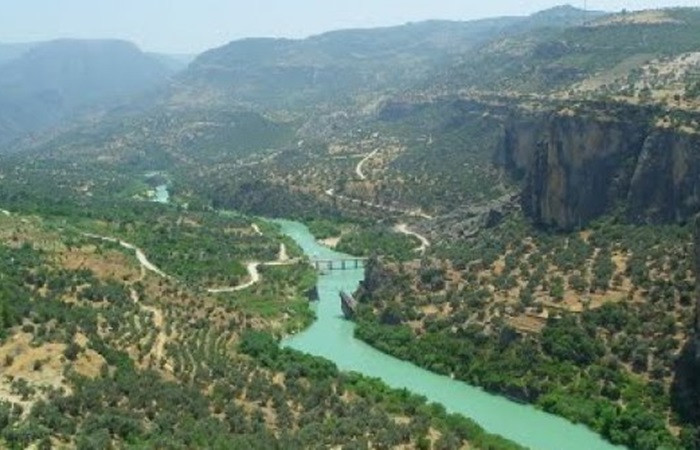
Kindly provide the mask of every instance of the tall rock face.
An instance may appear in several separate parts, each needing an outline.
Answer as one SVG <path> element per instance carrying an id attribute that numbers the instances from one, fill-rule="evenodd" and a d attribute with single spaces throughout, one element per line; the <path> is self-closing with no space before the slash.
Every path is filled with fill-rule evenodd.
<path id="1" fill-rule="evenodd" d="M 630 217 L 634 221 L 669 222 L 685 220 L 700 210 L 700 134 L 664 129 L 655 129 L 648 136 L 638 158 L 627 199 L 627 205 Z"/>
<path id="2" fill-rule="evenodd" d="M 572 228 L 580 225 L 603 213 L 610 204 L 626 190 L 631 168 L 626 162 L 634 159 L 643 142 L 646 130 L 637 123 L 628 121 L 601 121 L 577 116 L 555 115 L 550 118 L 546 131 L 535 152 L 533 168 L 527 179 L 527 187 L 523 196 L 525 209 L 542 224 L 566 228 Z"/>
<path id="3" fill-rule="evenodd" d="M 501 163 L 507 170 L 519 180 L 521 180 L 529 174 L 534 168 L 535 158 L 549 121 L 547 116 L 543 115 L 521 116 L 509 115 L 505 121 L 503 140 L 503 144 L 498 154 L 495 159 L 497 163 Z"/>
<path id="4" fill-rule="evenodd" d="M 630 220 L 636 222 L 667 222 L 685 220 L 700 210 L 700 134 L 678 129 L 660 128 L 655 125 L 658 111 L 631 106 L 598 105 L 583 112 L 566 109 L 554 112 L 511 114 L 505 121 L 502 150 L 497 159 L 516 177 L 525 181 L 521 198 L 523 209 L 534 221 L 542 225 L 562 229 L 574 229 L 617 207 L 625 211 Z"/>

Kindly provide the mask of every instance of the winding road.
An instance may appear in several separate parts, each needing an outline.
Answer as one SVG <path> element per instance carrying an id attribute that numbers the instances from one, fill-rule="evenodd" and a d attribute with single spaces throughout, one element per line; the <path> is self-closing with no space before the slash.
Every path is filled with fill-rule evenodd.
<path id="1" fill-rule="evenodd" d="M 361 204 L 376 209 L 380 209 L 385 211 L 407 215 L 413 217 L 417 217 L 429 220 L 433 220 L 433 217 L 418 210 L 408 210 L 379 204 L 355 198 L 349 197 L 335 193 L 333 188 L 330 188 L 325 191 L 325 194 L 331 197 L 351 202 L 357 204 Z M 364 164 L 378 153 L 380 149 L 378 148 L 364 156 L 365 157 L 355 166 L 355 173 L 360 180 L 367 180 L 367 177 L 363 171 Z M 423 236 L 419 237 L 424 245 L 427 242 Z M 425 245 L 420 248 L 428 247 Z"/>
<path id="2" fill-rule="evenodd" d="M 251 262 L 247 264 L 246 268 L 248 272 L 250 280 L 242 284 L 235 286 L 231 287 L 219 288 L 213 288 L 207 289 L 207 292 L 212 294 L 229 293 L 235 292 L 247 289 L 251 287 L 260 281 L 261 277 L 258 269 L 261 264 L 260 262 Z"/>
<path id="3" fill-rule="evenodd" d="M 379 152 L 379 148 L 378 148 L 373 151 L 365 156 L 356 166 L 355 171 L 360 180 L 366 180 L 367 178 L 365 174 L 363 173 L 362 168 L 365 163 Z"/>
<path id="4" fill-rule="evenodd" d="M 277 261 L 260 262 L 256 261 L 249 262 L 246 266 L 246 270 L 248 271 L 248 278 L 251 278 L 247 282 L 234 286 L 222 288 L 217 288 L 207 289 L 207 292 L 211 294 L 222 294 L 241 291 L 259 283 L 262 278 L 258 269 L 262 266 L 266 266 L 270 267 L 275 266 L 287 266 L 298 263 L 299 259 L 298 258 L 290 259 L 287 255 L 287 246 L 283 244 L 280 244 L 279 256 L 277 257 Z"/>
<path id="5" fill-rule="evenodd" d="M 289 261 L 289 257 L 288 257 L 286 245 L 283 243 L 281 243 L 278 255 L 278 262 L 285 262 Z"/>
<path id="6" fill-rule="evenodd" d="M 124 241 L 115 238 L 97 235 L 90 233 L 81 233 L 86 237 L 97 239 L 108 242 L 117 243 L 124 248 L 135 252 L 137 259 L 143 268 L 156 274 L 164 278 L 173 278 L 161 270 L 154 264 L 150 262 L 143 251 L 134 245 Z"/>
<path id="7" fill-rule="evenodd" d="M 246 268 L 248 274 L 249 280 L 236 286 L 206 289 L 207 292 L 213 294 L 237 292 L 247 289 L 260 282 L 261 276 L 258 270 L 260 266 L 280 266 L 296 264 L 299 258 L 290 259 L 287 254 L 286 245 L 281 242 L 277 261 L 261 262 L 253 261 L 247 263 Z M 142 250 L 133 244 L 112 237 L 102 236 L 91 233 L 82 233 L 82 235 L 89 238 L 98 239 L 106 242 L 117 243 L 124 248 L 135 252 L 138 261 L 143 268 L 156 274 L 161 277 L 171 279 L 176 279 L 167 274 L 150 261 Z M 253 224 L 253 228 L 259 231 L 257 225 Z"/>
<path id="8" fill-rule="evenodd" d="M 413 251 L 423 254 L 427 251 L 428 248 L 431 244 L 429 240 L 424 236 L 420 234 L 409 229 L 407 224 L 403 223 L 399 223 L 394 227 L 394 231 L 406 235 L 416 237 L 421 243 L 420 247 L 418 247 Z"/>
<path id="9" fill-rule="evenodd" d="M 259 266 L 282 266 L 296 264 L 299 260 L 298 258 L 290 259 L 287 254 L 286 245 L 281 242 L 277 261 L 261 262 L 249 262 L 246 266 L 249 277 L 249 281 L 236 286 L 220 288 L 213 288 L 207 289 L 208 293 L 216 294 L 236 292 L 250 288 L 261 280 L 261 276 L 259 272 Z"/>
<path id="10" fill-rule="evenodd" d="M 424 218 L 422 219 L 432 220 L 433 216 L 428 215 L 420 211 L 402 209 L 370 202 L 355 198 L 353 198 L 338 194 L 337 195 L 332 188 L 325 191 L 325 194 L 331 197 L 351 202 L 357 204 L 361 204 L 372 208 L 379 209 L 395 213 L 398 213 L 414 217 Z"/>

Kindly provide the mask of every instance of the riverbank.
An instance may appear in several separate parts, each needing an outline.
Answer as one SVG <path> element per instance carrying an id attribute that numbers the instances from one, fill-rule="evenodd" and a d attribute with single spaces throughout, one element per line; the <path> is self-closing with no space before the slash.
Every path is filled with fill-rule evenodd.
<path id="1" fill-rule="evenodd" d="M 378 378 L 392 388 L 407 389 L 445 407 L 447 411 L 457 413 L 473 420 L 489 432 L 497 434 L 525 446 L 541 449 L 606 449 L 614 447 L 590 430 L 530 406 L 517 403 L 456 380 L 421 369 L 412 364 L 385 354 L 354 337 L 355 325 L 343 318 L 338 295 L 339 290 L 354 292 L 365 275 L 362 269 L 331 272 L 320 276 L 317 285 L 320 301 L 313 305 L 317 319 L 310 328 L 283 341 L 282 345 L 333 361 L 341 370 Z M 285 221 L 274 221 L 281 226 L 283 233 L 295 240 L 309 258 L 337 259 L 349 256 L 334 251 L 318 243 L 305 226 L 297 222 Z"/>
<path id="2" fill-rule="evenodd" d="M 364 276 L 363 269 L 331 272 L 320 276 L 317 284 L 320 300 L 313 306 L 318 320 L 307 330 L 284 340 L 282 345 L 331 360 L 342 370 L 358 372 L 364 375 L 379 378 L 392 388 L 404 388 L 414 393 L 425 396 L 428 400 L 442 404 L 448 411 L 461 414 L 475 421 L 486 430 L 532 448 L 558 450 L 563 448 L 575 450 L 606 449 L 617 448 L 587 428 L 570 422 L 527 405 L 520 404 L 499 396 L 493 395 L 462 382 L 421 369 L 412 364 L 384 354 L 354 337 L 354 324 L 343 318 L 338 295 L 339 290 L 354 292 Z M 337 259 L 349 256 L 334 251 L 318 243 L 302 223 L 287 221 L 274 221 L 281 226 L 283 233 L 295 240 L 308 256 L 315 258 Z"/>

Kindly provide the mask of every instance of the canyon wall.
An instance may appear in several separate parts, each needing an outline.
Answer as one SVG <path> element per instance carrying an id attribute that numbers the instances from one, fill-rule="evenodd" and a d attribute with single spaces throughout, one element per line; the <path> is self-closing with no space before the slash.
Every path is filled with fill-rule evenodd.
<path id="1" fill-rule="evenodd" d="M 656 128 L 646 138 L 637 162 L 627 199 L 630 216 L 633 221 L 669 222 L 686 220 L 700 210 L 700 134 Z"/>
<path id="2" fill-rule="evenodd" d="M 509 114 L 504 121 L 503 145 L 497 159 L 517 178 L 522 180 L 524 185 L 521 197 L 523 209 L 534 221 L 542 225 L 562 229 L 575 229 L 603 214 L 619 207 L 631 222 L 659 223 L 686 220 L 700 210 L 700 134 L 687 129 L 657 126 L 659 110 L 632 106 L 597 105 L 582 110 L 562 109 L 554 111 L 526 112 L 519 111 Z"/>

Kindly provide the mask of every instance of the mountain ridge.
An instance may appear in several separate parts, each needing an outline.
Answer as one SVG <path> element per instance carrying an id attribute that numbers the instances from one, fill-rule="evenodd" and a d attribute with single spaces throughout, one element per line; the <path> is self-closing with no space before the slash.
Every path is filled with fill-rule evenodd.
<path id="1" fill-rule="evenodd" d="M 513 35 L 538 28 L 561 28 L 582 23 L 583 18 L 603 15 L 599 12 L 585 12 L 572 7 L 561 10 L 553 10 L 527 16 L 511 16 L 465 21 L 432 20 L 380 28 L 335 30 L 301 39 L 277 38 L 244 38 L 207 51 L 198 56 L 178 78 L 179 82 L 198 88 L 208 87 L 217 90 L 225 99 L 250 104 L 261 104 L 265 107 L 289 107 L 304 102 L 330 102 L 375 91 L 395 91 L 400 87 L 417 85 L 422 80 L 429 79 L 434 71 L 497 37 Z"/>
<path id="2" fill-rule="evenodd" d="M 0 144 L 5 144 L 26 134 L 47 129 L 86 112 L 116 104 L 126 97 L 144 92 L 165 82 L 173 71 L 158 60 L 144 53 L 131 42 L 119 40 L 89 40 L 61 39 L 42 43 L 32 44 L 0 65 Z"/>

